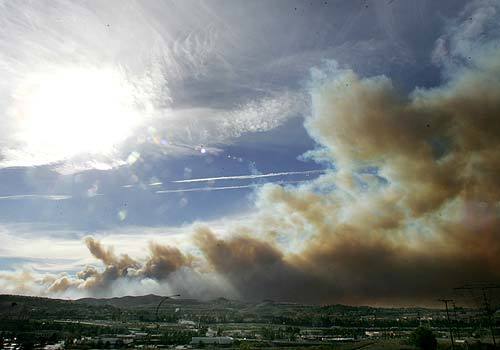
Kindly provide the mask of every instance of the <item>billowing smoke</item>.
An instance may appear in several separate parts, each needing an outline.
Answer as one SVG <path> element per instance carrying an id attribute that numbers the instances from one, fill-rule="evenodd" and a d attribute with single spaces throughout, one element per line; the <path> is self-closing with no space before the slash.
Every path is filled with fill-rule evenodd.
<path id="1" fill-rule="evenodd" d="M 82 281 L 81 287 L 86 288 L 104 289 L 110 286 L 112 282 L 120 278 L 126 278 L 130 271 L 140 267 L 139 263 L 127 255 L 122 255 L 117 258 L 111 248 L 107 250 L 97 241 L 90 237 L 87 237 L 85 242 L 91 254 L 105 265 L 105 270 L 101 273 L 93 266 L 88 266 L 82 271 L 77 274 L 77 275 Z M 71 283 L 65 283 L 61 285 L 61 287 L 66 286 L 68 287 L 72 285 Z"/>
<path id="2" fill-rule="evenodd" d="M 163 280 L 168 278 L 170 274 L 183 267 L 189 267 L 192 265 L 193 257 L 183 254 L 178 248 L 174 247 L 160 245 L 155 243 L 150 243 L 150 249 L 151 255 L 144 265 L 142 269 L 138 271 L 140 275 L 157 280 Z"/>
<path id="3" fill-rule="evenodd" d="M 260 191 L 258 205 L 261 210 L 258 224 L 253 225 L 255 237 L 236 237 L 222 242 L 208 231 L 199 232 L 196 241 L 212 268 L 228 278 L 246 298 L 276 297 L 290 300 L 360 303 L 426 303 L 439 296 L 452 293 L 452 288 L 467 282 L 500 280 L 500 250 L 499 210 L 500 188 L 500 66 L 500 50 L 497 43 L 486 42 L 470 54 L 470 61 L 449 69 L 452 76 L 441 86 L 430 89 L 417 89 L 407 96 L 400 92 L 387 77 L 361 78 L 352 71 L 334 68 L 327 72 L 316 72 L 311 91 L 313 110 L 306 122 L 307 129 L 320 146 L 307 156 L 331 164 L 333 170 L 313 182 L 298 188 L 267 186 Z M 455 32 L 439 40 L 441 46 L 447 38 L 454 48 L 447 56 L 456 64 L 457 55 L 463 52 L 463 36 L 472 41 L 471 27 L 480 25 L 485 28 L 498 17 L 498 3 L 483 1 L 468 7 L 462 15 L 471 23 L 456 24 Z M 272 243 L 297 241 L 300 248 L 291 251 Z"/>
<path id="4" fill-rule="evenodd" d="M 52 293 L 75 289 L 91 291 L 112 290 L 115 281 L 149 279 L 166 283 L 173 289 L 186 271 L 197 278 L 196 288 L 214 292 L 212 280 L 228 286 L 228 293 L 244 299 L 260 300 L 266 298 L 313 302 L 374 303 L 388 304 L 407 303 L 426 303 L 452 292 L 452 288 L 468 282 L 500 280 L 500 80 L 500 41 L 484 42 L 479 29 L 497 28 L 500 5 L 494 1 L 476 1 L 462 12 L 463 22 L 451 23 L 447 33 L 438 40 L 433 58 L 445 68 L 446 81 L 439 87 L 415 90 L 409 95 L 400 92 L 386 76 L 364 78 L 349 70 L 337 69 L 333 63 L 327 71 L 314 71 L 310 91 L 313 110 L 304 125 L 319 146 L 306 157 L 329 165 L 330 170 L 315 180 L 297 187 L 263 186 L 257 193 L 257 213 L 246 227 L 230 228 L 223 238 L 208 227 L 196 227 L 193 237 L 193 249 L 198 253 L 190 255 L 174 247 L 151 243 L 149 257 L 143 262 L 125 255 L 118 256 L 91 238 L 85 239 L 89 251 L 104 267 L 87 267 L 74 277 L 64 276 L 42 282 Z M 182 291 L 190 293 L 185 283 Z"/>
<path id="5" fill-rule="evenodd" d="M 91 237 L 86 237 L 85 242 L 89 251 L 95 258 L 101 262 L 104 267 L 103 269 L 90 265 L 86 266 L 83 270 L 77 272 L 75 278 L 65 274 L 58 277 L 48 275 L 37 281 L 39 284 L 47 286 L 47 291 L 50 293 L 60 294 L 72 290 L 78 291 L 83 295 L 111 295 L 115 282 L 120 280 L 139 281 L 146 279 L 152 279 L 158 281 L 166 280 L 170 274 L 183 267 L 190 267 L 193 259 L 191 256 L 183 254 L 180 250 L 174 247 L 159 245 L 155 243 L 150 244 L 150 253 L 148 257 L 145 261 L 140 262 L 125 254 L 116 256 L 112 248 L 107 249 L 98 241 Z M 26 280 L 33 280 L 32 275 Z"/>

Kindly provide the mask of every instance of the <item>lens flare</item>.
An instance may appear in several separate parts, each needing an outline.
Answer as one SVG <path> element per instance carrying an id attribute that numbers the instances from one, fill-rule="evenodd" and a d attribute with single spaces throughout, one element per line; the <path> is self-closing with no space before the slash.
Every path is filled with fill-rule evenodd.
<path id="1" fill-rule="evenodd" d="M 28 75 L 19 85 L 15 95 L 10 113 L 16 120 L 16 139 L 24 142 L 21 148 L 24 153 L 33 155 L 44 161 L 56 161 L 87 153 L 92 154 L 109 154 L 132 133 L 144 117 L 147 108 L 142 101 L 138 101 L 139 94 L 135 85 L 127 79 L 126 73 L 116 68 L 70 67 L 64 69 L 58 68 Z"/>

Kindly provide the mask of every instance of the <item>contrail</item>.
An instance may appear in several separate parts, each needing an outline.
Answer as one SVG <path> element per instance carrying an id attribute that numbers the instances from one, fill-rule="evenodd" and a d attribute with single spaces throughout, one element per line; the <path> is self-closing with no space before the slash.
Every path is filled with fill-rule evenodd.
<path id="1" fill-rule="evenodd" d="M 307 175 L 312 174 L 323 173 L 327 170 L 320 169 L 320 170 L 297 171 L 272 173 L 262 174 L 241 175 L 229 176 L 217 177 L 205 178 L 201 178 L 180 180 L 170 181 L 172 183 L 184 183 L 203 182 L 223 180 L 248 179 L 275 177 L 290 175 Z"/>
<path id="2" fill-rule="evenodd" d="M 219 187 L 208 187 L 194 188 L 186 189 L 166 190 L 162 190 L 156 191 L 157 194 L 174 193 L 190 192 L 211 191 L 224 190 L 237 189 L 241 189 L 255 187 L 258 185 L 253 185 L 229 186 Z"/>
<path id="3" fill-rule="evenodd" d="M 185 189 L 163 190 L 159 190 L 154 193 L 160 194 L 171 193 L 196 192 L 210 191 L 227 190 L 244 189 L 248 188 L 252 188 L 259 187 L 265 184 L 250 184 L 248 185 L 229 186 L 213 187 L 207 187 L 189 188 Z M 267 182 L 273 184 L 286 184 L 306 182 L 306 180 L 299 180 L 297 181 L 287 181 Z"/>
<path id="4" fill-rule="evenodd" d="M 15 200 L 29 198 L 34 198 L 52 200 L 56 201 L 69 199 L 73 197 L 69 195 L 49 195 L 29 194 L 25 194 L 23 195 L 16 195 L 4 196 L 0 196 L 0 200 Z"/>

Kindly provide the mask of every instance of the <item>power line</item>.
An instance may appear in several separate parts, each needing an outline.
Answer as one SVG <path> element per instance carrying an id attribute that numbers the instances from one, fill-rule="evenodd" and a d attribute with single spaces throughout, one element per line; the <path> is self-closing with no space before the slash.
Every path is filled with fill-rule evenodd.
<path id="1" fill-rule="evenodd" d="M 493 311 L 491 307 L 491 302 L 488 296 L 488 291 L 495 289 L 500 289 L 500 285 L 491 283 L 476 283 L 472 284 L 468 284 L 453 289 L 458 290 L 469 290 L 472 292 L 476 291 L 476 290 L 481 292 L 483 300 L 483 305 L 484 309 L 489 325 L 491 333 L 493 344 L 496 348 L 496 341 L 494 331 L 493 321 L 492 317 Z"/>

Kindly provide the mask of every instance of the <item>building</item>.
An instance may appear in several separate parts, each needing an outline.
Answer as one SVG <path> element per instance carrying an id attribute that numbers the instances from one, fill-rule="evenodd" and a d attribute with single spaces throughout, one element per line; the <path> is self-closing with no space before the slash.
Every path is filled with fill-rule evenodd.
<path id="1" fill-rule="evenodd" d="M 234 339 L 231 337 L 223 336 L 219 336 L 221 337 L 192 337 L 191 343 L 189 344 L 193 345 L 197 345 L 200 344 L 207 345 L 211 344 L 212 345 L 229 345 L 233 343 Z"/>
<path id="2" fill-rule="evenodd" d="M 180 319 L 179 321 L 178 319 L 178 324 L 181 325 L 191 327 L 195 327 L 196 325 L 196 323 L 195 322 L 190 320 Z"/>
<path id="3" fill-rule="evenodd" d="M 209 327 L 205 335 L 207 336 L 205 337 L 213 337 L 217 336 L 217 331 L 212 329 Z"/>

